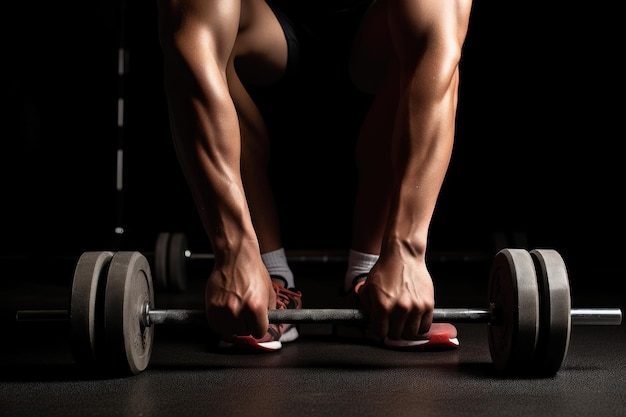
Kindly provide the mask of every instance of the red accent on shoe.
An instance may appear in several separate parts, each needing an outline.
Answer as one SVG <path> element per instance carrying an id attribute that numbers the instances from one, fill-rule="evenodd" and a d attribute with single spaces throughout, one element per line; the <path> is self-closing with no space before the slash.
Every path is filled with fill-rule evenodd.
<path id="1" fill-rule="evenodd" d="M 450 323 L 433 323 L 430 330 L 426 334 L 422 335 L 423 338 L 416 340 L 406 340 L 402 339 L 396 340 L 385 338 L 384 345 L 390 348 L 400 350 L 415 351 L 426 350 L 430 351 L 449 350 L 458 348 L 459 344 L 456 327 Z"/>

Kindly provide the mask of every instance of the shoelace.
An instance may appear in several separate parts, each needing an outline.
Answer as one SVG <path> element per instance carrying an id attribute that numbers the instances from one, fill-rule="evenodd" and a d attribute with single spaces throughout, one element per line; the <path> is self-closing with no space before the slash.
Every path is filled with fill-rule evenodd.
<path id="1" fill-rule="evenodd" d="M 292 302 L 296 298 L 302 297 L 300 292 L 295 292 L 283 287 L 276 283 L 273 283 L 274 288 L 277 296 L 276 299 L 276 309 L 286 309 Z"/>

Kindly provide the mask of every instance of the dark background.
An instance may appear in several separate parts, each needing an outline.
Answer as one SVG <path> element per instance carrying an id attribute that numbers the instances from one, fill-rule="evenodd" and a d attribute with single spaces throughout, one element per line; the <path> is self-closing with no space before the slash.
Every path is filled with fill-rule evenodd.
<path id="1" fill-rule="evenodd" d="M 457 136 L 453 157 L 431 228 L 431 251 L 493 251 L 493 233 L 522 233 L 530 247 L 553 247 L 561 252 L 576 276 L 586 280 L 609 279 L 604 271 L 622 268 L 619 261 L 625 247 L 622 194 L 624 85 L 622 59 L 624 32 L 617 3 L 560 3 L 498 2 L 476 0 L 463 58 Z M 4 264 L 19 256 L 77 256 L 84 251 L 108 249 L 152 250 L 159 231 L 185 231 L 198 251 L 209 247 L 173 151 L 164 99 L 155 1 L 129 3 L 122 16 L 118 2 L 69 2 L 14 2 L 5 14 L 8 30 L 3 39 L 4 107 L 2 114 L 0 251 Z M 287 249 L 343 249 L 348 248 L 354 179 L 351 145 L 364 99 L 338 84 L 327 106 L 326 118 L 312 121 L 304 117 L 328 96 L 317 89 L 324 79 L 312 81 L 292 103 L 271 108 L 283 116 L 284 124 L 272 124 L 282 145 L 276 152 L 273 170 Z M 115 190 L 116 150 L 121 143 L 125 155 L 123 201 Z M 123 43 L 130 57 L 122 89 L 117 70 L 117 50 Z M 123 131 L 117 128 L 117 99 L 123 95 L 126 105 Z M 113 232 L 120 223 L 126 230 L 121 240 Z"/>

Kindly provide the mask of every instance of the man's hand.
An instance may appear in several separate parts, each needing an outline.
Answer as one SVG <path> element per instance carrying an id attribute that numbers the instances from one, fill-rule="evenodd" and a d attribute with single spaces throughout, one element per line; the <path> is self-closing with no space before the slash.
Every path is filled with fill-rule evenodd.
<path id="1" fill-rule="evenodd" d="M 207 282 L 205 295 L 206 299 L 206 309 L 209 326 L 212 330 L 218 333 L 223 340 L 228 340 L 235 336 L 244 336 L 251 335 L 256 338 L 260 338 L 266 334 L 269 325 L 268 309 L 276 307 L 276 294 L 274 290 L 268 273 L 259 255 L 251 259 L 238 256 L 233 257 L 232 261 L 221 264 L 212 271 Z"/>
<path id="2" fill-rule="evenodd" d="M 421 334 L 428 332 L 432 323 L 434 306 L 434 288 L 431 276 L 423 259 L 407 255 L 398 251 L 387 256 L 382 255 L 370 272 L 365 283 L 359 290 L 359 307 L 370 317 L 369 330 L 370 335 L 376 338 L 382 338 L 413 340 L 418 339 Z"/>

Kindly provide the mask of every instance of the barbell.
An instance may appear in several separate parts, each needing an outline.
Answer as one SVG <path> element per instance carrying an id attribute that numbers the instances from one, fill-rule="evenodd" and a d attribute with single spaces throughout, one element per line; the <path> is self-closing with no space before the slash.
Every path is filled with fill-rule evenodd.
<path id="1" fill-rule="evenodd" d="M 494 256 L 489 277 L 488 307 L 483 309 L 465 308 L 435 308 L 433 318 L 435 322 L 472 323 L 487 323 L 490 354 L 495 369 L 503 374 L 541 376 L 550 376 L 557 373 L 565 359 L 569 344 L 572 325 L 620 325 L 622 320 L 622 311 L 616 308 L 598 308 L 572 309 L 570 303 L 570 287 L 565 263 L 557 251 L 550 249 L 502 249 Z M 150 267 L 146 257 L 139 251 L 97 251 L 83 253 L 78 260 L 74 272 L 69 310 L 21 310 L 16 313 L 16 321 L 66 320 L 70 322 L 72 355 L 78 365 L 87 369 L 102 369 L 128 375 L 137 375 L 148 367 L 151 355 L 156 324 L 206 322 L 205 310 L 166 309 L 158 310 L 154 308 L 154 294 Z M 367 326 L 367 318 L 363 312 L 357 309 L 268 310 L 270 323 L 339 323 Z"/>

